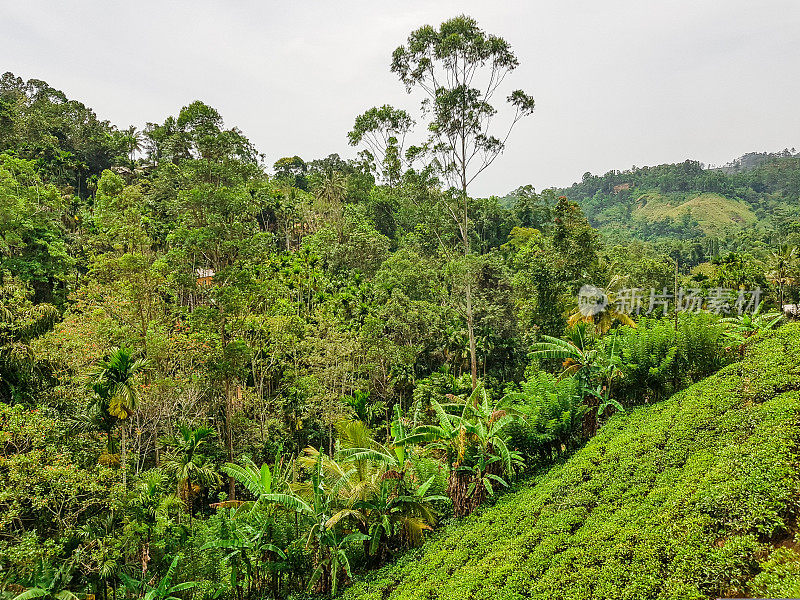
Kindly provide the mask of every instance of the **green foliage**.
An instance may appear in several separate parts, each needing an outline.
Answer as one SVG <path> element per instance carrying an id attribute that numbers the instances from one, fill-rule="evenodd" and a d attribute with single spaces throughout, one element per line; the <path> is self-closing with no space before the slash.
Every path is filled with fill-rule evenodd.
<path id="1" fill-rule="evenodd" d="M 567 197 L 579 203 L 594 225 L 618 239 L 663 240 L 695 240 L 701 251 L 691 250 L 685 243 L 682 262 L 695 265 L 710 257 L 720 254 L 720 247 L 731 250 L 747 248 L 766 231 L 772 231 L 782 238 L 792 235 L 790 222 L 798 217 L 796 209 L 785 205 L 786 198 L 796 196 L 798 192 L 797 175 L 800 159 L 788 151 L 765 156 L 754 161 L 741 159 L 723 168 L 708 169 L 696 161 L 637 168 L 621 171 L 613 170 L 599 177 L 586 172 L 581 181 L 562 191 Z"/>
<path id="2" fill-rule="evenodd" d="M 665 320 L 652 320 L 642 317 L 635 328 L 625 328 L 620 332 L 619 339 L 621 358 L 620 369 L 623 375 L 618 388 L 618 395 L 631 403 L 652 402 L 661 401 L 679 386 L 678 355 L 678 348 L 675 330 L 670 322 Z"/>
<path id="3" fill-rule="evenodd" d="M 108 121 L 100 120 L 92 110 L 78 101 L 68 99 L 64 93 L 37 79 L 23 80 L 7 71 L 0 79 L 0 104 L 3 108 L 3 126 L 0 133 L 0 152 L 12 151 L 25 160 L 35 161 L 38 168 L 57 185 L 69 187 L 71 191 L 82 198 L 88 197 L 94 180 L 106 169 L 113 165 L 128 161 L 124 155 L 129 149 L 125 135 L 112 126 Z"/>
<path id="4" fill-rule="evenodd" d="M 172 583 L 177 565 L 181 557 L 177 555 L 172 561 L 165 574 L 155 587 L 151 587 L 144 594 L 144 600 L 179 600 L 181 599 L 173 595 L 192 588 L 196 585 L 195 582 L 185 582 L 173 585 Z"/>
<path id="5" fill-rule="evenodd" d="M 32 340 L 48 331 L 58 319 L 58 312 L 54 306 L 46 303 L 34 304 L 31 300 L 31 295 L 27 287 L 5 274 L 0 285 L 0 400 L 7 402 L 31 402 L 36 391 L 40 389 L 43 374 L 36 367 L 35 354 L 31 345 Z"/>
<path id="6" fill-rule="evenodd" d="M 616 341 L 620 357 L 618 365 L 621 377 L 612 384 L 613 392 L 620 401 L 629 404 L 658 401 L 680 389 L 688 383 L 695 382 L 714 372 L 731 360 L 724 350 L 723 324 L 711 314 L 680 314 L 676 330 L 674 320 L 642 318 L 638 321 L 636 328 L 625 327 L 620 329 Z"/>
<path id="7" fill-rule="evenodd" d="M 48 564 L 40 563 L 39 567 L 31 579 L 34 585 L 18 595 L 14 596 L 13 600 L 33 600 L 37 599 L 48 600 L 77 600 L 77 596 L 70 591 L 68 587 L 72 579 L 79 555 L 76 554 L 71 560 L 64 561 L 62 565 L 57 569 Z"/>
<path id="8" fill-rule="evenodd" d="M 96 463 L 101 448 L 93 447 L 89 440 L 77 438 L 65 443 L 66 424 L 37 409 L 30 409 L 20 405 L 11 406 L 0 403 L 0 448 L 4 449 L 0 462 L 0 533 L 0 570 L 13 580 L 23 580 L 39 565 L 53 564 L 60 568 L 79 530 L 96 516 L 108 511 L 118 503 L 121 489 L 118 471 Z M 81 454 L 82 445 L 92 448 L 92 454 L 86 461 Z M 87 552 L 82 558 L 89 564 L 93 560 Z"/>
<path id="9" fill-rule="evenodd" d="M 502 153 L 509 131 L 496 130 L 495 109 L 505 103 L 511 127 L 533 111 L 533 99 L 517 90 L 501 101 L 498 84 L 519 65 L 510 44 L 460 15 L 436 27 L 422 26 L 393 54 L 392 69 L 409 90 L 422 90 L 427 140 L 420 146 L 405 145 L 414 123 L 406 112 L 386 105 L 358 116 L 347 141 L 363 149 L 357 159 L 280 157 L 269 174 L 262 154 L 213 107 L 195 100 L 159 123 L 119 129 L 40 80 L 0 79 L 0 596 L 65 600 L 90 592 L 99 600 L 158 599 L 237 600 L 335 595 L 360 571 L 375 569 L 423 544 L 434 528 L 490 504 L 508 508 L 501 492 L 522 487 L 519 474 L 539 472 L 544 486 L 528 491 L 506 525 L 534 533 L 492 555 L 495 521 L 465 550 L 495 561 L 478 567 L 480 585 L 452 596 L 514 595 L 573 585 L 612 597 L 636 596 L 648 581 L 624 588 L 627 564 L 668 583 L 673 596 L 729 591 L 762 568 L 759 590 L 781 590 L 794 559 L 765 547 L 786 534 L 786 511 L 758 477 L 774 477 L 775 495 L 795 481 L 784 465 L 783 425 L 761 435 L 777 418 L 773 396 L 786 394 L 785 411 L 792 410 L 795 372 L 782 362 L 743 373 L 730 369 L 707 387 L 735 376 L 744 408 L 724 415 L 699 401 L 681 409 L 682 398 L 627 417 L 616 413 L 659 400 L 758 348 L 782 357 L 789 350 L 768 333 L 778 322 L 763 314 L 798 298 L 797 156 L 753 157 L 722 172 L 692 162 L 585 178 L 564 194 L 524 186 L 503 197 L 471 198 L 470 185 Z M 613 286 L 762 287 L 764 304 L 757 314 L 721 320 L 710 314 L 634 322 L 610 309 L 589 319 L 574 308 L 580 286 L 611 281 Z M 679 466 L 699 495 L 654 512 L 684 546 L 672 545 L 663 530 L 629 506 L 680 493 Z M 461 570 L 447 567 L 427 595 L 460 585 Z M 656 440 L 631 459 L 635 437 L 626 424 Z M 590 561 L 613 569 L 605 578 L 586 575 Z M 715 477 L 713 485 L 680 462 L 683 458 Z M 687 423 L 701 430 L 696 440 L 672 430 Z M 768 405 L 744 426 L 733 417 Z M 709 545 L 710 528 L 729 528 Z M 750 514 L 764 517 L 757 528 L 747 525 Z M 720 422 L 713 436 L 699 424 Z M 441 560 L 461 560 L 462 547 Z M 630 546 L 649 534 L 651 546 Z M 659 419 L 672 410 L 670 429 Z"/>
<path id="10" fill-rule="evenodd" d="M 521 390 L 508 395 L 523 407 L 524 420 L 518 421 L 510 426 L 510 444 L 525 454 L 530 462 L 550 462 L 563 452 L 572 450 L 582 438 L 582 425 L 587 408 L 578 380 L 572 377 L 559 379 L 548 373 L 541 371 L 534 371 L 520 386 Z"/>
<path id="11" fill-rule="evenodd" d="M 345 598 L 455 598 L 478 594 L 486 598 L 637 598 L 747 596 L 751 589 L 770 593 L 793 589 L 794 555 L 782 552 L 760 567 L 760 558 L 792 530 L 800 482 L 796 468 L 797 421 L 800 411 L 798 326 L 790 325 L 754 344 L 741 365 L 734 365 L 666 401 L 615 416 L 581 451 L 535 480 L 526 489 L 500 498 L 497 504 L 444 531 L 419 551 L 410 553 L 395 564 L 369 576 L 346 592 Z M 778 373 L 786 373 L 779 381 L 772 381 Z"/>
<path id="12" fill-rule="evenodd" d="M 69 216 L 64 202 L 56 187 L 43 181 L 34 163 L 0 153 L 0 268 L 34 288 L 38 301 L 64 301 L 63 292 L 58 291 L 59 284 L 67 277 L 75 261 L 68 245 L 68 232 L 63 221 L 75 218 Z"/>
<path id="13" fill-rule="evenodd" d="M 414 122 L 407 112 L 401 109 L 395 109 L 387 104 L 379 108 L 373 107 L 356 117 L 352 132 L 348 132 L 348 140 L 351 145 L 356 146 L 363 144 L 366 148 L 365 152 L 367 158 L 384 180 L 391 185 L 396 184 L 400 178 L 405 161 L 404 144 L 405 136 L 413 129 Z"/>
<path id="14" fill-rule="evenodd" d="M 726 326 L 724 332 L 725 337 L 737 344 L 742 348 L 748 338 L 759 333 L 773 329 L 783 318 L 781 313 L 760 314 L 765 304 L 761 302 L 752 313 L 744 313 L 735 317 L 728 317 L 720 320 Z"/>
<path id="15" fill-rule="evenodd" d="M 755 576 L 749 586 L 750 593 L 756 596 L 767 597 L 796 597 L 800 595 L 800 555 L 794 550 L 787 548 L 779 548 L 770 554 L 769 559 L 760 565 L 761 572 Z"/>
<path id="16" fill-rule="evenodd" d="M 204 426 L 192 429 L 182 424 L 179 428 L 179 435 L 162 440 L 167 447 L 172 449 L 171 453 L 167 456 L 162 465 L 164 472 L 170 476 L 176 484 L 176 492 L 186 504 L 189 509 L 193 511 L 193 496 L 196 488 L 216 488 L 220 482 L 220 477 L 203 452 L 203 448 L 215 433 L 211 428 Z"/>

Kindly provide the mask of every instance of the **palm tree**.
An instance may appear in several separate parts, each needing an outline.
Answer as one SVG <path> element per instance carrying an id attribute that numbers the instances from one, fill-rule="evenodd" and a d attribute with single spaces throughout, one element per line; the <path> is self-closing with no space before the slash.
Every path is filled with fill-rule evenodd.
<path id="1" fill-rule="evenodd" d="M 581 307 L 577 307 L 569 317 L 567 323 L 569 327 L 573 327 L 580 323 L 591 324 L 599 335 L 605 335 L 616 323 L 634 328 L 636 325 L 633 319 L 628 315 L 618 310 L 613 293 L 609 292 L 606 295 L 607 303 L 604 309 L 594 314 L 585 314 L 581 311 Z"/>
<path id="2" fill-rule="evenodd" d="M 323 175 L 315 188 L 315 192 L 317 197 L 322 200 L 330 207 L 340 206 L 347 192 L 347 179 L 340 171 L 330 170 Z"/>
<path id="3" fill-rule="evenodd" d="M 595 434 L 597 426 L 597 419 L 603 415 L 607 408 L 612 406 L 621 412 L 623 406 L 610 397 L 612 381 L 618 376 L 620 359 L 617 349 L 617 334 L 615 329 L 612 339 L 603 352 L 591 347 L 586 322 L 578 322 L 567 331 L 567 340 L 544 335 L 542 341 L 533 345 L 531 356 L 535 358 L 561 360 L 563 370 L 559 377 L 573 376 L 577 379 L 582 397 L 589 399 L 589 409 L 585 415 L 585 433 L 590 436 Z"/>
<path id="4" fill-rule="evenodd" d="M 790 248 L 783 248 L 777 252 L 773 252 L 771 256 L 771 268 L 767 275 L 768 280 L 772 283 L 778 286 L 779 295 L 778 300 L 779 307 L 781 311 L 784 303 L 784 292 L 786 287 L 794 284 L 797 280 L 797 271 L 798 247 L 792 247 Z"/>
<path id="5" fill-rule="evenodd" d="M 352 395 L 343 396 L 342 399 L 345 404 L 352 408 L 359 420 L 367 424 L 373 423 L 377 417 L 382 416 L 386 409 L 385 403 L 381 401 L 370 401 L 370 393 L 359 390 L 355 390 Z"/>
<path id="6" fill-rule="evenodd" d="M 182 509 L 181 500 L 175 496 L 166 493 L 164 474 L 157 470 L 151 470 L 136 485 L 127 499 L 126 509 L 129 520 L 137 525 L 136 530 L 140 531 L 144 529 L 142 544 L 140 551 L 142 568 L 142 579 L 144 579 L 150 559 L 150 550 L 153 534 L 160 523 L 168 522 L 173 514 L 179 514 Z"/>
<path id="7" fill-rule="evenodd" d="M 287 493 L 259 494 L 259 500 L 278 505 L 295 513 L 311 525 L 306 538 L 306 547 L 314 547 L 314 570 L 308 588 L 315 588 L 318 592 L 336 595 L 340 572 L 343 567 L 347 574 L 351 576 L 349 561 L 344 548 L 349 542 L 368 539 L 367 535 L 360 532 L 345 533 L 341 524 L 354 520 L 359 521 L 364 520 L 360 512 L 347 506 L 354 504 L 347 499 L 360 497 L 367 487 L 354 480 L 355 468 L 346 469 L 316 449 L 306 448 L 303 455 L 297 460 L 311 472 L 310 481 L 292 485 Z M 263 484 L 253 480 L 254 472 L 247 473 L 231 469 L 231 474 L 235 477 L 245 475 L 243 481 L 252 481 L 256 492 Z"/>
<path id="8" fill-rule="evenodd" d="M 431 529 L 437 518 L 430 503 L 447 498 L 440 496 L 428 496 L 427 491 L 434 480 L 434 476 L 414 490 L 406 479 L 406 471 L 412 458 L 405 440 L 407 435 L 400 406 L 395 406 L 395 419 L 391 425 L 392 442 L 385 446 L 375 440 L 370 430 L 360 421 L 351 422 L 339 427 L 339 449 L 336 459 L 354 464 L 358 474 L 363 479 L 379 465 L 381 475 L 377 489 L 369 487 L 371 494 L 352 505 L 363 513 L 361 531 L 368 534 L 370 539 L 365 541 L 365 554 L 375 556 L 380 549 L 379 562 L 386 558 L 386 544 L 394 541 L 399 546 L 415 546 L 421 541 L 424 531 Z"/>
<path id="9" fill-rule="evenodd" d="M 300 496 L 305 496 L 311 501 L 301 510 L 313 520 L 307 538 L 307 546 L 312 545 L 315 549 L 315 568 L 309 583 L 309 588 L 314 588 L 321 593 L 329 593 L 335 597 L 338 588 L 339 574 L 342 568 L 351 577 L 349 560 L 343 547 L 352 541 L 364 541 L 370 538 L 360 531 L 345 534 L 340 523 L 349 520 L 363 522 L 364 517 L 359 511 L 348 507 L 353 498 L 363 497 L 369 487 L 374 488 L 376 482 L 374 478 L 353 482 L 352 475 L 357 471 L 353 469 L 347 470 L 321 452 L 308 447 L 303 456 L 298 460 L 311 471 L 311 480 L 307 483 L 294 486 Z M 341 507 L 343 498 L 345 506 Z"/>
<path id="10" fill-rule="evenodd" d="M 164 439 L 162 442 L 173 450 L 165 459 L 161 466 L 165 472 L 177 482 L 176 495 L 181 498 L 189 510 L 193 515 L 193 501 L 192 494 L 203 487 L 210 488 L 218 486 L 221 482 L 220 476 L 209 462 L 206 456 L 201 452 L 202 448 L 215 433 L 213 429 L 202 425 L 194 430 L 182 424 L 179 428 L 180 435 Z"/>
<path id="11" fill-rule="evenodd" d="M 341 219 L 342 207 L 347 191 L 347 179 L 341 172 L 333 170 L 329 170 L 321 176 L 314 188 L 314 193 L 318 202 L 319 210 L 328 222 L 332 221 L 337 224 L 339 237 L 341 238 L 343 234 L 341 227 L 342 224 Z"/>
<path id="12" fill-rule="evenodd" d="M 98 409 L 108 437 L 108 453 L 113 454 L 112 432 L 114 420 L 124 421 L 134 414 L 138 403 L 138 391 L 134 384 L 135 376 L 145 370 L 148 365 L 147 360 L 142 358 L 135 359 L 133 353 L 128 347 L 113 347 L 107 357 L 96 364 L 89 372 L 90 385 L 95 395 L 94 404 Z M 121 430 L 121 454 L 120 459 L 123 476 L 123 487 L 126 483 L 125 432 L 124 426 Z"/>
<path id="13" fill-rule="evenodd" d="M 82 543 L 82 547 L 86 552 L 83 559 L 83 566 L 94 563 L 90 568 L 88 578 L 100 595 L 101 600 L 107 598 L 109 583 L 114 590 L 114 581 L 120 572 L 120 567 L 125 561 L 124 553 L 118 546 L 114 537 L 114 532 L 119 530 L 120 520 L 114 511 L 107 511 L 87 519 L 78 529 L 78 535 Z"/>
<path id="14" fill-rule="evenodd" d="M 394 405 L 395 419 L 391 422 L 390 431 L 393 440 L 387 445 L 381 444 L 375 440 L 370 429 L 361 421 L 353 421 L 345 423 L 339 425 L 339 442 L 340 448 L 337 454 L 337 458 L 356 463 L 357 467 L 368 462 L 385 464 L 386 468 L 394 471 L 402 477 L 409 457 L 404 439 L 407 435 L 400 404 Z"/>
<path id="15" fill-rule="evenodd" d="M 136 153 L 141 151 L 142 147 L 142 140 L 141 133 L 137 130 L 135 126 L 129 126 L 123 133 L 123 138 L 129 157 L 132 166 L 134 163 Z"/>

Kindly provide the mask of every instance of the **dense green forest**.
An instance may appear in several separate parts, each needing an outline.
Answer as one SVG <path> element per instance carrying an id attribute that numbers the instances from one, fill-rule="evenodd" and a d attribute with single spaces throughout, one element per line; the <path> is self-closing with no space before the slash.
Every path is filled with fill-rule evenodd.
<path id="1" fill-rule="evenodd" d="M 502 152 L 513 125 L 534 113 L 534 99 L 519 89 L 498 101 L 497 85 L 520 64 L 506 41 L 483 31 L 467 16 L 416 30 L 391 56 L 391 70 L 422 103 L 424 123 L 387 104 L 364 111 L 341 140 L 359 151 L 356 158 L 285 156 L 270 166 L 243 132 L 202 101 L 191 102 L 160 123 L 121 129 L 42 81 L 6 73 L 0 80 L 0 591 L 2 599 L 193 600 L 329 597 L 367 597 L 703 598 L 742 591 L 787 594 L 800 562 L 796 549 L 798 329 L 782 323 L 781 306 L 800 300 L 800 158 L 788 151 L 711 170 L 694 161 L 585 177 L 569 189 L 537 191 L 530 185 L 490 198 L 473 198 L 469 186 Z M 585 284 L 603 287 L 609 302 L 596 311 L 582 312 L 578 296 Z M 613 300 L 632 288 L 648 290 L 642 309 L 626 312 Z M 716 298 L 678 311 L 683 290 Z"/>

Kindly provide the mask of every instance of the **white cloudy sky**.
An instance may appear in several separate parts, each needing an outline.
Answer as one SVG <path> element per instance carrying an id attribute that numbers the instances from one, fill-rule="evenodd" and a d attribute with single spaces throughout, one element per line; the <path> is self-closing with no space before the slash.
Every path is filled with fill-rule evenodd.
<path id="1" fill-rule="evenodd" d="M 241 127 L 272 164 L 278 157 L 298 154 L 308 160 L 333 153 L 352 154 L 345 137 L 355 115 L 374 105 L 389 103 L 411 109 L 417 105 L 389 70 L 390 54 L 413 29 L 463 13 L 474 16 L 482 27 L 511 41 L 522 64 L 508 82 L 533 94 L 537 102 L 536 115 L 518 126 L 504 155 L 475 183 L 474 194 L 501 194 L 528 182 L 538 189 L 569 184 L 583 174 L 693 158 L 718 165 L 749 151 L 777 150 L 800 145 L 800 2 L 796 0 L 579 0 L 504 2 L 394 0 L 281 2 L 246 0 L 181 2 L 141 0 L 135 2 L 0 0 L 0 71 L 10 70 L 21 77 L 42 79 L 88 105 L 119 126 L 159 121 L 197 98 L 217 107 L 229 125 Z"/>

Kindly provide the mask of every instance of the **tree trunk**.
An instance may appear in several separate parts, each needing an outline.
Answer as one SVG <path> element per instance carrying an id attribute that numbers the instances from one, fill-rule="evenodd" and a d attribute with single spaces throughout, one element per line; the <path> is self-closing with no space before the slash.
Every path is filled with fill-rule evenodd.
<path id="1" fill-rule="evenodd" d="M 126 445 L 125 424 L 123 423 L 121 430 L 121 444 L 120 467 L 122 470 L 122 474 L 123 490 L 127 489 L 126 482 L 127 484 Z"/>
<path id="2" fill-rule="evenodd" d="M 583 418 L 582 429 L 583 439 L 589 439 L 595 435 L 597 428 L 597 414 L 598 406 L 595 399 L 592 399 L 588 404 L 588 408 Z"/>
<path id="3" fill-rule="evenodd" d="M 466 302 L 467 326 L 469 339 L 470 361 L 472 387 L 473 391 L 477 386 L 477 370 L 476 343 L 474 331 L 474 317 L 472 303 L 471 282 L 468 282 L 466 288 Z M 477 395 L 475 401 L 477 407 Z M 470 277 L 470 273 L 466 276 Z"/>
<path id="4" fill-rule="evenodd" d="M 470 361 L 471 378 L 473 391 L 477 386 L 477 367 L 476 346 L 474 330 L 474 316 L 472 302 L 472 295 L 471 274 L 467 268 L 466 278 L 467 277 L 465 292 L 467 325 L 469 341 Z M 465 259 L 468 259 L 470 247 L 469 242 L 468 223 L 468 200 L 467 191 L 466 168 L 462 169 L 462 199 L 464 204 L 463 209 L 463 226 L 461 229 L 463 240 Z M 462 138 L 462 147 L 464 141 Z"/>
<path id="5" fill-rule="evenodd" d="M 233 447 L 232 420 L 233 414 L 233 404 L 230 387 L 230 376 L 226 373 L 224 378 L 225 422 L 225 438 L 227 449 L 229 462 L 234 462 Z M 224 352 L 226 345 L 226 333 L 225 329 L 226 321 L 224 310 L 220 304 L 220 315 L 221 319 L 220 328 L 220 332 L 221 346 Z M 228 480 L 228 485 L 229 489 L 228 500 L 236 500 L 235 489 L 235 479 L 229 475 Z"/>
<path id="6" fill-rule="evenodd" d="M 478 481 L 473 492 L 470 496 L 469 489 L 475 478 L 472 473 L 468 471 L 459 471 L 453 468 L 448 479 L 448 484 L 447 493 L 453 503 L 454 515 L 459 518 L 470 514 L 482 503 L 485 490 Z"/>
<path id="7" fill-rule="evenodd" d="M 226 440 L 227 449 L 229 461 L 232 463 L 234 459 L 233 454 L 232 419 L 233 403 L 230 391 L 230 381 L 226 375 L 224 386 L 225 400 L 225 418 Z M 235 500 L 235 479 L 231 476 L 228 477 L 229 496 L 229 500 Z"/>

